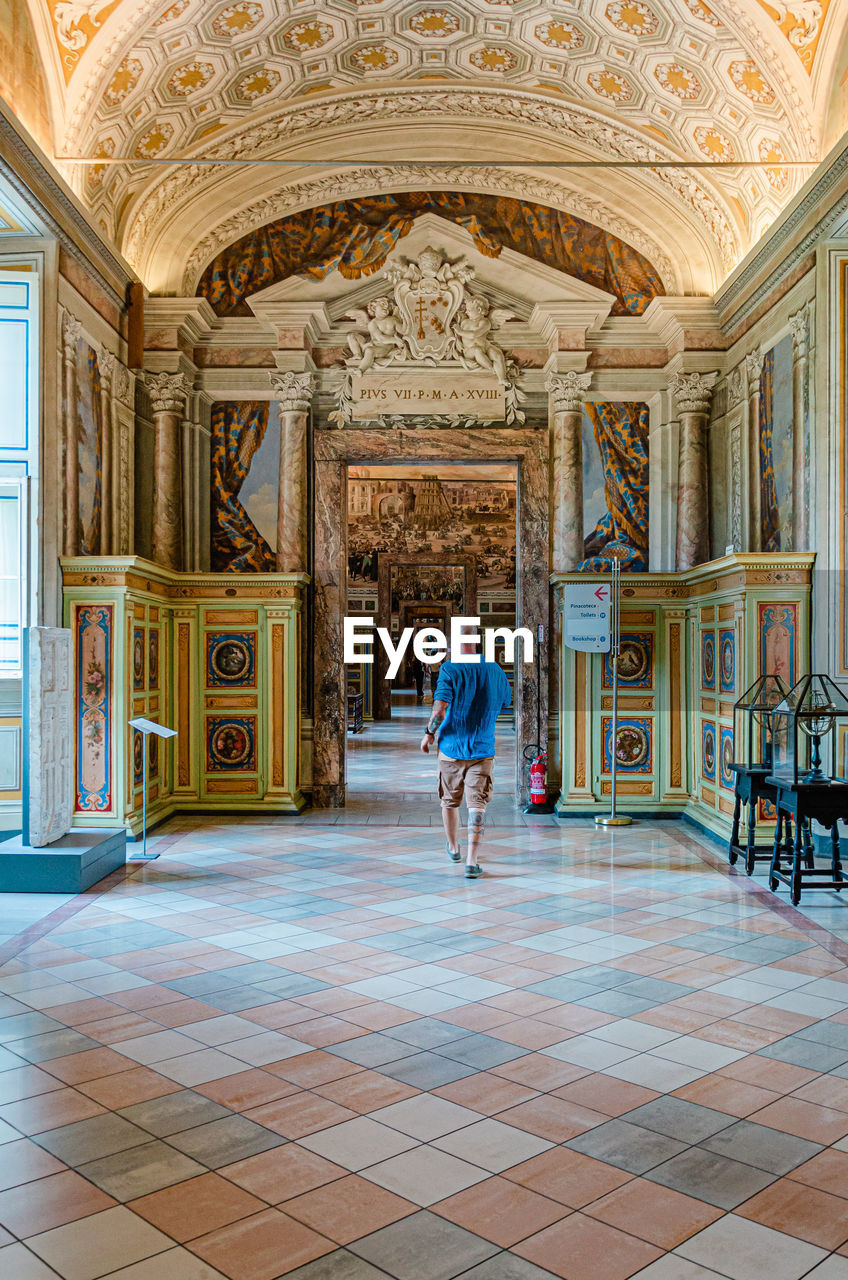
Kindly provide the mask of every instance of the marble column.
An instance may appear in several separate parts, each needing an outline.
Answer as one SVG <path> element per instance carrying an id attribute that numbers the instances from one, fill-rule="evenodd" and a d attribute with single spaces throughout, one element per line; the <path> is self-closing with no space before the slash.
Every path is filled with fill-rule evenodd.
<path id="1" fill-rule="evenodd" d="M 802 551 L 808 548 L 807 447 L 809 408 L 808 378 L 809 374 L 809 310 L 805 305 L 800 311 L 791 316 L 789 321 L 793 342 L 793 551 Z"/>
<path id="2" fill-rule="evenodd" d="M 307 443 L 308 416 L 315 380 L 312 373 L 288 371 L 270 374 L 273 395 L 279 401 L 281 421 L 276 555 L 278 572 L 308 572 L 308 488 Z"/>
<path id="3" fill-rule="evenodd" d="M 316 462 L 314 608 L 313 727 L 313 806 L 317 808 L 344 807 L 345 801 L 346 710 L 346 669 L 343 664 L 343 616 L 346 605 L 347 571 L 347 529 L 345 500 L 346 463 L 339 458 L 319 458 Z"/>
<path id="4" fill-rule="evenodd" d="M 762 366 L 762 352 L 756 351 L 747 355 L 744 362 L 748 389 L 748 502 L 749 510 L 748 551 L 755 552 L 761 550 L 761 476 L 759 419 L 760 409 L 760 378 Z"/>
<path id="5" fill-rule="evenodd" d="M 154 460 L 152 554 L 154 562 L 166 568 L 180 570 L 182 563 L 182 502 L 181 433 L 186 397 L 190 387 L 188 378 L 182 373 L 145 373 L 145 381 L 150 393 L 154 426 Z"/>
<path id="6" fill-rule="evenodd" d="M 65 556 L 75 556 L 79 548 L 79 480 L 78 476 L 79 428 L 77 405 L 76 348 L 81 334 L 81 323 L 68 312 L 64 311 L 62 321 L 63 381 L 64 415 L 64 464 L 65 520 L 63 546 Z"/>
<path id="7" fill-rule="evenodd" d="M 678 474 L 676 565 L 678 571 L 687 570 L 710 559 L 707 447 L 707 429 L 712 391 L 717 372 L 706 373 L 676 373 L 670 380 L 669 388 L 676 402 L 680 426 Z"/>
<path id="8" fill-rule="evenodd" d="M 114 510 L 112 402 L 112 389 L 115 366 L 117 362 L 115 355 L 102 347 L 97 350 L 100 376 L 100 407 L 102 431 L 101 448 L 101 525 L 100 554 L 105 555 L 114 554 L 113 514 Z"/>
<path id="9" fill-rule="evenodd" d="M 591 382 L 591 374 L 568 371 L 562 374 L 550 373 L 545 385 L 550 396 L 553 422 L 552 457 L 552 572 L 571 572 L 583 558 L 583 493 L 582 426 L 583 402 Z"/>

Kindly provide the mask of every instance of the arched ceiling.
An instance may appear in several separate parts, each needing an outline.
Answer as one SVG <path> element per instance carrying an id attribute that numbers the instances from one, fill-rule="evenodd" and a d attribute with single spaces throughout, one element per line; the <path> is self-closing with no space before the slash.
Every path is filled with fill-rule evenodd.
<path id="1" fill-rule="evenodd" d="M 806 170 L 781 167 L 781 160 L 821 160 L 833 79 L 848 11 L 841 0 L 339 0 L 28 0 L 46 71 L 56 158 L 96 157 L 133 163 L 64 166 L 66 173 L 100 225 L 154 289 L 189 293 L 213 252 L 236 236 L 285 213 L 343 195 L 422 187 L 493 189 L 555 205 L 605 226 L 651 257 L 673 292 L 711 292 L 771 223 L 808 175 Z M 544 160 L 595 159 L 652 161 L 773 160 L 767 169 L 547 169 Z M 523 163 L 517 172 L 497 168 L 503 158 Z M 202 161 L 188 168 L 162 163 L 179 159 Z"/>

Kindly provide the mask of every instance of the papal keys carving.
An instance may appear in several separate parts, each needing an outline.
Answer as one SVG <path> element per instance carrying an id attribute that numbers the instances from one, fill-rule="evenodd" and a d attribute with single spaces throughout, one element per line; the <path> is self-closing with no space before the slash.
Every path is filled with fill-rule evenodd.
<path id="1" fill-rule="evenodd" d="M 410 371 L 433 366 L 491 375 L 504 387 L 507 425 L 521 425 L 525 417 L 519 406 L 524 397 L 518 388 L 519 366 L 500 345 L 495 332 L 514 315 L 505 308 L 493 307 L 486 297 L 467 288 L 475 270 L 461 258 L 451 263 L 443 251 L 428 245 L 415 260 L 403 258 L 385 272 L 393 290 L 375 298 L 364 308 L 347 313 L 357 326 L 348 334 L 349 357 L 344 361 L 348 371 L 340 392 L 338 410 L 329 416 L 340 426 L 348 425 L 352 418 L 352 374 L 405 366 Z M 445 419 L 445 425 L 465 425 L 465 419 Z"/>

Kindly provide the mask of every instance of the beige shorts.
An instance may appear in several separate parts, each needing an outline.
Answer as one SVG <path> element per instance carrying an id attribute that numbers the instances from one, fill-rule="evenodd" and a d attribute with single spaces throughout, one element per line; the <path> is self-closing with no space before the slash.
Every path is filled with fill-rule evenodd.
<path id="1" fill-rule="evenodd" d="M 484 810 L 491 797 L 493 789 L 494 756 L 472 760 L 455 760 L 439 752 L 438 762 L 439 766 L 438 794 L 443 807 L 456 808 L 460 806 L 464 795 L 468 808 Z"/>

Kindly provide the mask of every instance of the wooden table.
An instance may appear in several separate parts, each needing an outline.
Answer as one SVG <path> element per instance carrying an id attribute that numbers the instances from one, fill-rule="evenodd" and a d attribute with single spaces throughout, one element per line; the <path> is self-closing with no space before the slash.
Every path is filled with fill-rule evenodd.
<path id="1" fill-rule="evenodd" d="M 780 825 L 776 831 L 768 883 L 774 892 L 781 882 L 789 887 L 793 905 L 798 905 L 803 887 L 840 890 L 848 885 L 841 866 L 838 827 L 839 821 L 848 821 L 848 779 L 833 779 L 825 783 L 791 783 L 769 776 L 766 781 L 775 788 L 778 819 L 783 815 L 795 822 L 795 839 L 791 849 L 780 838 Z M 815 868 L 809 826 L 813 819 L 831 831 L 831 868 Z M 783 868 L 781 854 L 791 859 L 791 867 Z"/>
<path id="2" fill-rule="evenodd" d="M 761 799 L 776 804 L 776 789 L 766 781 L 770 767 L 760 765 L 750 766 L 735 763 L 730 766 L 735 774 L 735 804 L 728 856 L 730 865 L 735 865 L 739 857 L 744 858 L 747 875 L 752 875 L 757 862 L 772 861 L 773 843 L 756 845 L 756 825 L 758 804 Z M 747 837 L 745 847 L 739 844 L 740 819 L 743 805 L 748 805 L 747 826 Z M 786 818 L 789 828 L 787 851 L 791 850 L 791 821 Z M 779 817 L 779 825 L 783 822 Z"/>

